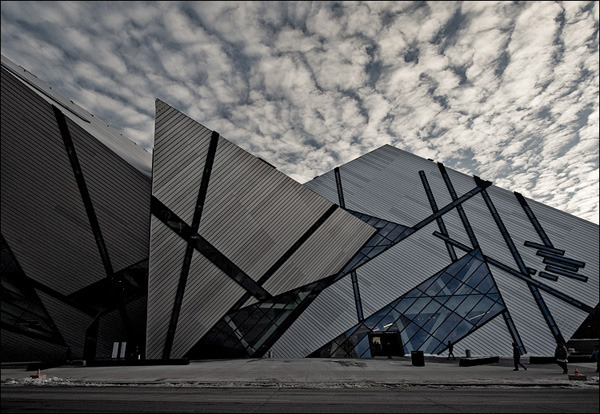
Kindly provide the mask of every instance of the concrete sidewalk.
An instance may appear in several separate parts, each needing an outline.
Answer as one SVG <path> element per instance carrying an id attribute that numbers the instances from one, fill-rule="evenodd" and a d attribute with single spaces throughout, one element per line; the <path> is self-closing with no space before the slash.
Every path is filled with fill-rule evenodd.
<path id="1" fill-rule="evenodd" d="M 275 387 L 322 388 L 424 386 L 449 386 L 588 387 L 598 387 L 599 379 L 595 363 L 569 363 L 569 373 L 573 374 L 575 369 L 588 378 L 585 382 L 572 380 L 555 364 L 529 364 L 524 360 L 527 370 L 513 371 L 512 359 L 500 359 L 499 363 L 466 367 L 459 366 L 459 359 L 454 361 L 439 357 L 425 357 L 425 366 L 413 366 L 410 356 L 392 359 L 254 359 L 191 361 L 189 365 L 127 366 L 107 367 L 63 366 L 42 370 L 42 379 L 31 378 L 36 372 L 18 368 L 2 368 L 1 373 L 2 386 L 38 385 L 57 386 L 109 386 L 114 385 L 149 386 L 236 387 Z"/>

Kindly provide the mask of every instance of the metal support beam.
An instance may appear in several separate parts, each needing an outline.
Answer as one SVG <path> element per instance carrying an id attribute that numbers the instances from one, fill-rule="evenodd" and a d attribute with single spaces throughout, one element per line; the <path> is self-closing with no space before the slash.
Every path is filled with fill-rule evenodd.
<path id="1" fill-rule="evenodd" d="M 171 352 L 179 316 L 184 295 L 193 252 L 195 245 L 194 241 L 188 240 L 179 281 L 171 315 L 171 317 L 164 345 L 162 359 L 169 359 Z M 193 217 L 191 229 L 192 234 L 196 234 L 198 230 L 211 174 L 219 139 L 219 134 L 213 131 L 207 153 L 207 157 L 205 161 L 204 168 Z"/>
<path id="2" fill-rule="evenodd" d="M 350 274 L 352 282 L 354 296 L 358 322 L 362 322 L 364 319 L 364 315 L 362 307 L 362 303 L 360 293 L 358 278 L 356 271 L 353 270 Z M 339 167 L 335 167 L 334 171 L 339 202 L 340 207 L 345 208 L 345 202 L 344 200 L 342 182 Z"/>
<path id="3" fill-rule="evenodd" d="M 126 311 L 124 301 L 121 294 L 122 293 L 117 281 L 115 280 L 113 267 L 110 258 L 100 227 L 94 208 L 93 203 L 86 184 L 82 169 L 77 156 L 75 147 L 68 127 L 66 118 L 59 108 L 53 105 L 52 107 L 68 156 L 83 203 L 96 243 L 106 276 L 111 286 L 112 293 L 118 302 L 119 313 L 124 326 L 128 343 L 134 336 L 134 330 Z"/>

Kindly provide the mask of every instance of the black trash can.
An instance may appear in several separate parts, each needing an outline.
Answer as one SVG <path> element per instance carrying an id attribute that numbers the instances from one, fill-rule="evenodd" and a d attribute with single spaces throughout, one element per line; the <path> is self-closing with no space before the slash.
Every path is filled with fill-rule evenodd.
<path id="1" fill-rule="evenodd" d="M 411 351 L 411 355 L 412 363 L 413 366 L 423 366 L 425 365 L 424 360 L 424 355 L 423 351 Z"/>

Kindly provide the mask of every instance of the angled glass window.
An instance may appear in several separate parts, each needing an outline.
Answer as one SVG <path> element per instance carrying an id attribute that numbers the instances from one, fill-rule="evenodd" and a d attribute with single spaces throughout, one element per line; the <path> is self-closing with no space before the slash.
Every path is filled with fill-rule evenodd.
<path id="1" fill-rule="evenodd" d="M 399 332 L 402 345 L 405 353 L 415 350 L 422 350 L 429 353 L 439 353 L 443 351 L 448 340 L 456 342 L 475 329 L 505 311 L 505 306 L 501 299 L 490 271 L 479 251 L 475 250 L 461 258 L 389 304 L 366 318 L 364 322 L 354 327 L 345 334 L 344 350 L 347 355 L 356 355 L 364 357 L 372 353 L 368 348 L 368 334 L 380 334 L 384 332 Z M 310 355 L 324 357 L 341 354 L 332 349 L 333 342 Z"/>
<path id="2" fill-rule="evenodd" d="M 226 315 L 186 354 L 186 358 L 195 359 L 220 358 L 261 357 L 283 332 L 281 328 L 287 324 L 291 324 L 292 320 L 299 315 L 298 307 L 306 305 L 315 298 L 318 293 L 328 286 L 329 281 L 318 281 L 297 289 L 231 312 Z"/>

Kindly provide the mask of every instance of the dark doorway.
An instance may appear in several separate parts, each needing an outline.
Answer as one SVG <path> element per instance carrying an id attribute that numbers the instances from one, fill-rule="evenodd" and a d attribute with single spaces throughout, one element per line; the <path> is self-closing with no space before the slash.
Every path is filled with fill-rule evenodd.
<path id="1" fill-rule="evenodd" d="M 405 355 L 401 341 L 400 336 L 398 332 L 383 332 L 379 333 L 369 333 L 369 338 L 371 353 L 372 357 L 381 356 L 385 356 L 389 357 L 396 356 L 403 356 Z"/>

